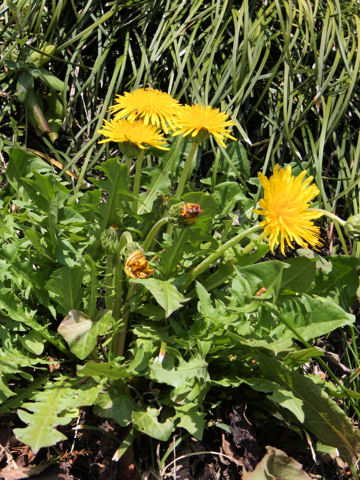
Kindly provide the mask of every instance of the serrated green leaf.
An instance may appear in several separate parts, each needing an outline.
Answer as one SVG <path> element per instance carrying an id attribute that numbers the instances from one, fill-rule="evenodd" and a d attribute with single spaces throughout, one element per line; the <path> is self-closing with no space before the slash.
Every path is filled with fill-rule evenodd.
<path id="1" fill-rule="evenodd" d="M 18 410 L 18 414 L 22 421 L 28 424 L 25 428 L 20 428 L 14 429 L 14 433 L 20 441 L 30 446 L 34 452 L 44 447 L 52 446 L 59 441 L 67 438 L 54 427 L 60 425 L 66 425 L 77 415 L 79 406 L 84 406 L 93 405 L 100 390 L 103 388 L 101 384 L 95 384 L 92 380 L 80 385 L 76 379 L 69 379 L 62 376 L 54 382 L 48 383 L 44 390 L 38 391 L 34 402 L 28 402 L 21 405 L 25 410 Z"/>
<path id="2" fill-rule="evenodd" d="M 153 204 L 157 197 L 161 194 L 167 194 L 169 191 L 170 181 L 169 177 L 170 171 L 170 166 L 171 158 L 164 166 L 163 170 L 158 169 L 154 169 L 148 173 L 151 177 L 151 181 L 147 192 L 140 197 L 142 203 L 139 208 L 137 213 L 141 214 L 145 212 L 152 212 Z"/>
<path id="3" fill-rule="evenodd" d="M 113 379 L 119 379 L 128 378 L 129 374 L 124 366 L 120 367 L 111 363 L 88 362 L 83 366 L 78 366 L 77 371 L 78 376 L 87 376 L 104 378 Z"/>
<path id="4" fill-rule="evenodd" d="M 106 176 L 106 180 L 92 179 L 92 182 L 108 193 L 108 201 L 99 205 L 99 210 L 102 217 L 101 230 L 102 231 L 113 223 L 117 224 L 119 221 L 118 213 L 122 208 L 122 202 L 133 197 L 129 190 L 128 171 L 127 166 L 123 164 L 120 164 L 117 158 L 110 158 L 99 167 L 98 167 Z"/>
<path id="5" fill-rule="evenodd" d="M 55 299 L 64 314 L 72 310 L 80 309 L 83 292 L 81 287 L 85 270 L 80 267 L 69 267 L 65 266 L 54 271 L 46 284 L 46 288 L 55 295 Z"/>
<path id="6" fill-rule="evenodd" d="M 283 289 L 285 288 L 293 290 L 297 292 L 307 292 L 309 288 L 315 277 L 316 267 L 316 260 L 303 257 L 298 257 L 285 260 L 285 262 L 291 267 L 283 271 L 281 287 Z"/>
<path id="7" fill-rule="evenodd" d="M 112 390 L 110 390 L 103 393 L 101 393 L 97 399 L 96 404 L 94 408 L 94 413 L 99 416 L 112 419 L 116 421 L 119 425 L 123 427 L 127 426 L 131 422 L 132 416 L 132 412 L 136 405 L 133 399 L 127 395 L 123 394 L 119 394 Z"/>
<path id="8" fill-rule="evenodd" d="M 177 359 L 177 363 L 176 367 L 172 355 L 166 355 L 162 363 L 154 362 L 150 367 L 150 377 L 160 383 L 165 383 L 177 388 L 182 385 L 191 385 L 196 378 L 200 379 L 205 383 L 208 379 L 208 370 L 207 372 L 208 363 L 199 355 L 194 356 L 187 361 L 180 357 Z"/>
<path id="9" fill-rule="evenodd" d="M 355 320 L 354 316 L 345 312 L 341 307 L 336 304 L 331 300 L 320 297 L 304 294 L 300 297 L 293 297 L 283 298 L 281 302 L 281 312 L 296 329 L 296 330 L 306 341 L 328 333 L 339 327 L 352 324 Z M 296 335 L 288 330 L 286 334 L 296 338 Z"/>
<path id="10" fill-rule="evenodd" d="M 155 299 L 161 307 L 165 310 L 165 315 L 167 319 L 174 311 L 175 311 L 182 307 L 182 303 L 186 302 L 187 300 L 176 288 L 170 281 L 165 281 L 154 279 L 149 278 L 147 279 L 142 279 L 132 280 L 136 283 L 140 283 L 147 289 L 151 292 Z"/>
<path id="11" fill-rule="evenodd" d="M 329 396 L 323 388 L 315 383 L 312 379 L 297 372 L 289 369 L 281 362 L 274 357 L 261 351 L 254 350 L 253 352 L 265 377 L 266 378 L 275 382 L 282 387 L 303 403 L 302 409 L 304 414 L 304 426 L 317 436 L 320 441 L 326 444 L 338 448 L 343 459 L 351 464 L 358 458 L 360 447 L 360 433 L 353 428 L 350 420 L 343 411 Z"/>
<path id="12" fill-rule="evenodd" d="M 204 412 L 199 412 L 199 406 L 194 404 L 189 403 L 181 406 L 176 406 L 176 415 L 180 420 L 176 427 L 184 428 L 193 436 L 201 441 L 206 422 L 206 416 Z"/>
<path id="13" fill-rule="evenodd" d="M 51 168 L 48 164 L 33 154 L 18 147 L 5 149 L 9 155 L 10 160 L 7 165 L 6 174 L 9 182 L 18 193 L 22 186 L 25 191 L 29 188 L 23 179 L 31 174 L 35 171 L 45 171 L 50 172 Z"/>
<path id="14" fill-rule="evenodd" d="M 160 411 L 154 408 L 149 408 L 145 411 L 134 411 L 132 417 L 134 427 L 141 432 L 146 434 L 158 440 L 163 441 L 167 441 L 173 431 L 174 427 L 174 422 L 169 418 L 164 422 L 159 422 L 158 417 Z"/>
<path id="15" fill-rule="evenodd" d="M 40 355 L 43 353 L 45 340 L 38 332 L 32 331 L 30 332 L 24 336 L 20 336 L 19 338 L 24 348 L 35 355 Z"/>
<path id="16" fill-rule="evenodd" d="M 216 185 L 215 192 L 215 197 L 217 201 L 219 208 L 223 215 L 229 215 L 233 210 L 236 203 L 244 199 L 245 199 L 244 188 L 237 182 L 226 181 L 220 184 Z"/>

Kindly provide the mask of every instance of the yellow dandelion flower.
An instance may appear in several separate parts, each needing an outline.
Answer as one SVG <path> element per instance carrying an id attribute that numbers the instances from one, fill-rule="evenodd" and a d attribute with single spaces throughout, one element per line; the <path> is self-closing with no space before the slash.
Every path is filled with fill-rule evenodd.
<path id="1" fill-rule="evenodd" d="M 186 224 L 190 224 L 195 223 L 198 217 L 203 211 L 200 207 L 200 204 L 190 203 L 185 203 L 185 204 L 181 206 L 180 213 L 181 220 Z"/>
<path id="2" fill-rule="evenodd" d="M 146 259 L 143 252 L 138 249 L 131 253 L 127 258 L 125 264 L 125 271 L 126 275 L 132 278 L 139 279 L 144 279 L 151 275 L 155 273 L 155 270 L 149 268 L 149 263 Z"/>
<path id="3" fill-rule="evenodd" d="M 103 143 L 112 141 L 114 142 L 131 144 L 139 149 L 146 149 L 149 145 L 161 150 L 169 150 L 163 137 L 163 134 L 152 125 L 146 125 L 141 121 L 133 122 L 123 119 L 116 120 L 115 118 L 109 121 L 104 120 L 104 126 L 97 132 L 107 137 L 98 143 Z"/>
<path id="4" fill-rule="evenodd" d="M 323 244 L 319 238 L 320 231 L 319 227 L 315 226 L 312 220 L 317 219 L 323 215 L 320 211 L 310 209 L 310 202 L 320 193 L 315 184 L 311 184 L 313 177 L 311 176 L 304 181 L 303 180 L 307 172 L 303 171 L 296 177 L 291 174 L 291 167 L 283 168 L 279 170 L 279 164 L 274 167 L 273 175 L 269 179 L 260 173 L 257 173 L 264 190 L 264 198 L 260 200 L 259 205 L 262 210 L 254 210 L 254 212 L 265 217 L 260 225 L 265 227 L 264 232 L 265 237 L 269 237 L 269 244 L 272 252 L 280 243 L 280 249 L 283 255 L 285 255 L 285 242 L 293 249 L 292 242 L 296 243 L 303 248 L 309 248 L 309 246 L 316 248 Z"/>
<path id="5" fill-rule="evenodd" d="M 180 105 L 178 101 L 174 99 L 171 95 L 156 89 L 148 88 L 141 88 L 131 92 L 126 92 L 122 95 L 118 95 L 115 100 L 116 104 L 109 108 L 115 114 L 114 119 L 126 118 L 130 121 L 141 119 L 146 125 L 150 124 L 159 127 L 167 134 L 170 129 L 174 129 L 174 120 Z"/>
<path id="6" fill-rule="evenodd" d="M 228 120 L 229 116 L 218 109 L 214 109 L 210 106 L 193 105 L 193 106 L 186 105 L 180 108 L 177 118 L 176 124 L 179 129 L 173 135 L 175 136 L 181 134 L 184 136 L 191 135 L 195 141 L 199 143 L 205 141 L 211 133 L 219 144 L 225 148 L 224 137 L 236 140 L 229 132 L 230 131 L 226 128 L 236 124 L 230 120 Z"/>

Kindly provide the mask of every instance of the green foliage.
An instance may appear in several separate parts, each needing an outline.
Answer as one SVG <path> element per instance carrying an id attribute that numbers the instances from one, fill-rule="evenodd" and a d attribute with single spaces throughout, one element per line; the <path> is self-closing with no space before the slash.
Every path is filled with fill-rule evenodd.
<path id="1" fill-rule="evenodd" d="M 348 418 L 360 418 L 357 402 L 359 393 L 354 306 L 359 292 L 359 242 L 347 243 L 338 225 L 335 238 L 329 229 L 329 255 L 297 249 L 290 258 L 275 259 L 254 225 L 253 210 L 261 195 L 256 171 L 287 162 L 297 172 L 306 168 L 315 177 L 323 209 L 348 216 L 358 214 L 359 109 L 360 27 L 357 2 L 264 1 L 157 1 L 110 2 L 100 10 L 96 2 L 22 2 L 5 3 L 1 9 L 0 150 L 7 169 L 0 200 L 2 217 L 0 255 L 0 398 L 3 412 L 16 410 L 25 427 L 14 430 L 17 437 L 36 451 L 67 438 L 57 427 L 67 425 L 83 406 L 93 405 L 95 414 L 132 429 L 119 450 L 123 454 L 135 436 L 141 433 L 165 442 L 178 427 L 201 440 L 213 392 L 247 384 L 270 416 L 277 410 L 285 422 L 304 429 L 323 443 L 339 449 L 343 458 L 353 464 L 360 451 L 359 435 Z M 182 102 L 207 104 L 231 112 L 236 140 L 225 149 L 215 147 L 213 139 L 196 149 L 181 196 L 175 193 L 192 147 L 181 137 L 169 137 L 169 152 L 145 151 L 142 169 L 120 156 L 116 144 L 99 144 L 99 129 L 116 94 L 149 85 L 167 91 Z M 339 381 L 327 362 L 326 340 L 336 328 L 352 337 L 343 354 L 351 374 Z M 288 478 L 307 478 L 297 465 L 272 448 L 249 479 L 263 474 Z M 129 279 L 125 263 L 134 251 L 155 275 Z M 201 204 L 202 213 L 193 223 L 185 224 L 173 213 L 180 202 Z M 101 240 L 110 227 L 116 231 L 117 247 L 105 250 Z M 326 383 L 306 370 L 317 363 L 328 376 Z M 60 366 L 59 374 L 49 374 L 55 356 Z"/>
<path id="2" fill-rule="evenodd" d="M 92 405 L 101 389 L 101 385 L 97 385 L 93 382 L 88 382 L 80 386 L 75 386 L 77 380 L 64 377 L 59 377 L 53 382 L 49 381 L 43 391 L 38 391 L 35 398 L 31 398 L 32 402 L 24 402 L 21 409 L 18 410 L 18 414 L 22 421 L 28 425 L 24 428 L 18 428 L 14 430 L 15 435 L 22 441 L 30 446 L 35 453 L 41 448 L 50 446 L 66 438 L 67 437 L 53 427 L 68 424 L 77 414 L 79 406 Z"/>
<path id="3" fill-rule="evenodd" d="M 302 465 L 297 462 L 292 458 L 287 456 L 284 452 L 276 448 L 267 446 L 266 448 L 267 452 L 265 456 L 257 466 L 253 472 L 244 474 L 244 480 L 270 480 L 277 477 L 286 480 L 309 480 L 311 477 L 302 470 Z"/>

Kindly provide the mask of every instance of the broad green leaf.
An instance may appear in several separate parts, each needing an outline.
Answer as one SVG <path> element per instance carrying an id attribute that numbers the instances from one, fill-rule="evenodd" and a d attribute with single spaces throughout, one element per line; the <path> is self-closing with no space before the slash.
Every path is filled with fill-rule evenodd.
<path id="1" fill-rule="evenodd" d="M 316 267 L 316 260 L 303 257 L 298 257 L 285 260 L 285 262 L 291 267 L 283 271 L 281 287 L 283 289 L 289 289 L 293 290 L 297 292 L 307 292 L 309 288 L 315 277 Z"/>
<path id="2" fill-rule="evenodd" d="M 16 94 L 20 102 L 24 103 L 28 92 L 29 90 L 33 89 L 34 85 L 34 79 L 32 75 L 26 70 L 21 73 L 18 77 L 16 88 Z"/>
<path id="3" fill-rule="evenodd" d="M 16 395 L 8 386 L 4 379 L 2 378 L 0 378 L 0 400 L 1 404 L 8 398 Z"/>
<path id="4" fill-rule="evenodd" d="M 145 411 L 134 411 L 132 418 L 134 427 L 141 432 L 146 434 L 158 440 L 163 441 L 167 441 L 173 431 L 174 427 L 174 422 L 169 418 L 164 422 L 159 422 L 158 417 L 160 411 L 154 408 L 149 408 Z"/>
<path id="5" fill-rule="evenodd" d="M 355 320 L 354 316 L 347 313 L 332 300 L 303 294 L 301 297 L 290 297 L 282 299 L 281 304 L 280 311 L 293 326 L 300 335 L 306 340 L 312 339 L 328 333 L 339 327 L 352 324 Z M 292 338 L 296 338 L 296 335 L 288 330 L 285 335 L 291 335 Z"/>
<path id="6" fill-rule="evenodd" d="M 297 419 L 301 424 L 304 423 L 305 417 L 303 406 L 303 401 L 295 396 L 292 392 L 287 389 L 280 386 L 274 383 L 273 386 L 273 391 L 272 395 L 269 395 L 268 398 L 281 407 L 289 410 Z"/>
<path id="7" fill-rule="evenodd" d="M 127 426 L 131 422 L 132 416 L 132 412 L 136 405 L 133 399 L 129 396 L 124 394 L 120 394 L 111 389 L 100 394 L 97 399 L 96 404 L 94 408 L 94 413 L 101 417 L 110 418 L 116 421 L 119 425 L 123 427 Z"/>
<path id="8" fill-rule="evenodd" d="M 343 411 L 329 396 L 323 388 L 315 383 L 312 379 L 288 368 L 273 356 L 261 351 L 253 351 L 255 356 L 259 362 L 259 365 L 265 377 L 277 383 L 303 403 L 304 422 L 304 426 L 312 432 L 317 437 L 319 441 L 331 446 L 337 447 L 343 459 L 351 464 L 358 458 L 360 450 L 360 433 L 355 430 L 350 420 Z"/>
<path id="9" fill-rule="evenodd" d="M 161 194 L 168 194 L 169 192 L 170 181 L 169 176 L 171 170 L 170 165 L 172 159 L 170 158 L 162 170 L 158 169 L 152 169 L 151 171 L 145 172 L 143 170 L 143 174 L 146 173 L 151 176 L 151 181 L 148 187 L 148 191 L 140 196 L 141 202 L 137 213 L 141 214 L 145 212 L 152 212 L 153 204 L 157 197 Z"/>
<path id="10" fill-rule="evenodd" d="M 9 155 L 10 159 L 7 165 L 6 174 L 9 182 L 15 190 L 19 193 L 22 187 L 26 192 L 29 187 L 24 181 L 24 178 L 31 175 L 35 171 L 44 171 L 51 172 L 51 167 L 45 162 L 33 154 L 18 147 L 5 149 Z"/>
<path id="11" fill-rule="evenodd" d="M 165 383 L 174 387 L 178 387 L 182 385 L 192 385 L 196 378 L 200 379 L 204 382 L 209 381 L 207 366 L 208 368 L 208 363 L 198 355 L 191 358 L 187 361 L 180 357 L 177 360 L 177 365 L 175 366 L 174 358 L 170 354 L 166 354 L 162 364 L 155 362 L 150 366 L 150 377 L 160 383 Z"/>
<path id="12" fill-rule="evenodd" d="M 280 289 L 282 277 L 282 272 L 289 267 L 286 263 L 274 260 L 238 268 L 231 287 L 231 292 L 233 297 L 237 302 L 238 307 L 242 308 L 244 312 L 253 310 L 258 308 L 258 299 L 272 298 L 273 294 L 276 298 Z M 265 288 L 264 293 L 258 297 L 257 295 L 260 290 Z"/>
<path id="13" fill-rule="evenodd" d="M 87 376 L 98 378 L 96 377 L 102 378 L 102 377 L 110 379 L 121 379 L 129 377 L 130 374 L 124 366 L 120 366 L 112 363 L 101 363 L 93 361 L 89 361 L 83 366 L 77 366 L 77 372 L 78 376 L 85 377 L 89 377 Z"/>
<path id="14" fill-rule="evenodd" d="M 120 164 L 117 158 L 109 158 L 106 162 L 102 163 L 101 167 L 96 167 L 106 175 L 106 180 L 102 180 L 93 178 L 90 180 L 99 187 L 108 193 L 108 197 L 106 202 L 100 204 L 99 208 L 102 218 L 101 230 L 103 230 L 112 224 L 118 224 L 119 222 L 118 211 L 122 209 L 122 203 L 124 199 L 129 200 L 130 190 L 129 192 L 128 170 L 126 164 Z"/>
<path id="15" fill-rule="evenodd" d="M 97 337 L 105 333 L 111 327 L 111 312 L 107 312 L 101 319 L 95 322 L 78 310 L 71 310 L 58 327 L 58 332 L 65 340 L 67 342 L 72 353 L 82 360 L 86 358 L 93 350 L 97 343 Z"/>
<path id="16" fill-rule="evenodd" d="M 170 281 L 165 281 L 149 278 L 145 279 L 132 280 L 136 283 L 142 284 L 145 288 L 149 290 L 154 297 L 158 304 L 165 310 L 165 315 L 167 319 L 174 311 L 175 311 L 182 307 L 184 302 L 189 300 L 183 296 Z"/>
<path id="17" fill-rule="evenodd" d="M 30 240 L 31 243 L 40 255 L 48 259 L 48 260 L 52 260 L 52 259 L 51 255 L 47 252 L 45 247 L 43 244 L 42 239 L 39 233 L 38 234 L 35 230 L 27 229 L 25 231 L 25 237 Z"/>
<path id="18" fill-rule="evenodd" d="M 20 336 L 19 338 L 22 344 L 29 352 L 34 354 L 35 355 L 40 355 L 43 353 L 45 340 L 44 339 L 39 333 L 35 331 L 30 332 L 24 336 Z"/>
<path id="19" fill-rule="evenodd" d="M 176 416 L 181 420 L 177 423 L 177 427 L 183 428 L 189 432 L 193 436 L 201 441 L 206 422 L 206 414 L 199 411 L 199 405 L 188 403 L 184 405 L 176 405 Z"/>
<path id="20" fill-rule="evenodd" d="M 71 310 L 75 310 L 80 308 L 83 294 L 82 287 L 81 289 L 84 273 L 84 269 L 80 267 L 75 267 L 71 268 L 66 266 L 55 270 L 46 284 L 47 289 L 54 294 L 56 301 L 61 308 L 61 311 L 65 314 Z"/>
<path id="21" fill-rule="evenodd" d="M 215 197 L 220 210 L 223 215 L 229 215 L 233 210 L 236 203 L 239 202 L 245 198 L 244 190 L 240 184 L 236 182 L 227 181 L 220 184 L 216 185 L 215 192 Z"/>
<path id="22" fill-rule="evenodd" d="M 284 362 L 290 367 L 306 363 L 311 359 L 324 355 L 324 352 L 318 348 L 314 347 L 305 348 L 296 350 L 288 353 L 284 359 Z"/>
<path id="23" fill-rule="evenodd" d="M 271 446 L 266 447 L 267 452 L 259 464 L 258 464 L 253 472 L 245 473 L 243 476 L 243 480 L 272 480 L 276 479 L 287 480 L 311 480 L 311 477 L 307 473 L 302 470 L 302 465 L 292 458 L 287 456 L 284 452 Z"/>
<path id="24" fill-rule="evenodd" d="M 65 207 L 59 211 L 59 221 L 62 225 L 75 224 L 81 224 L 86 223 L 86 219 L 74 209 L 69 207 Z"/>
<path id="25" fill-rule="evenodd" d="M 341 255 L 342 256 L 327 257 L 328 269 L 320 268 L 317 274 L 313 292 L 324 297 L 329 295 L 337 303 L 346 309 L 350 308 L 356 298 L 356 294 L 359 284 L 358 268 L 360 263 L 360 259 L 358 258 Z"/>
<path id="26" fill-rule="evenodd" d="M 257 309 L 257 313 L 252 319 L 248 332 L 239 330 L 239 326 L 228 334 L 236 341 L 244 346 L 261 347 L 271 350 L 276 354 L 283 351 L 288 351 L 292 348 L 294 340 L 298 340 L 300 336 L 307 341 L 330 332 L 339 327 L 352 324 L 356 320 L 354 316 L 347 313 L 331 300 L 304 294 L 300 297 L 290 296 L 279 296 L 278 315 L 274 305 L 265 303 Z M 286 325 L 282 318 L 288 322 L 296 331 L 298 335 Z M 240 327 L 247 322 L 240 322 Z M 235 284 L 233 281 L 233 289 Z"/>
<path id="27" fill-rule="evenodd" d="M 72 379 L 61 377 L 54 382 L 49 382 L 44 389 L 37 392 L 35 401 L 22 404 L 23 409 L 18 410 L 18 414 L 21 420 L 28 425 L 26 427 L 14 429 L 14 433 L 19 440 L 30 446 L 35 453 L 44 447 L 51 446 L 62 440 L 66 439 L 65 435 L 54 428 L 59 425 L 67 425 L 78 413 L 78 408 L 94 404 L 98 394 L 103 387 L 101 384 L 95 384 L 92 380 L 82 384 L 79 384 L 77 379 Z"/>

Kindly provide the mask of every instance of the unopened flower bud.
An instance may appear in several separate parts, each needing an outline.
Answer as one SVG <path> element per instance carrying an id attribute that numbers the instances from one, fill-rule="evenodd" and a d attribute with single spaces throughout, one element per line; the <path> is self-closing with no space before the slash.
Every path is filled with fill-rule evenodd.
<path id="1" fill-rule="evenodd" d="M 119 227 L 116 225 L 111 225 L 109 228 L 104 231 L 101 235 L 101 244 L 105 252 L 109 254 L 116 254 L 118 251 L 120 244 L 120 236 Z"/>
<path id="2" fill-rule="evenodd" d="M 360 239 L 360 214 L 359 214 L 349 217 L 346 221 L 344 227 L 345 232 L 348 237 L 352 239 L 356 240 Z"/>

